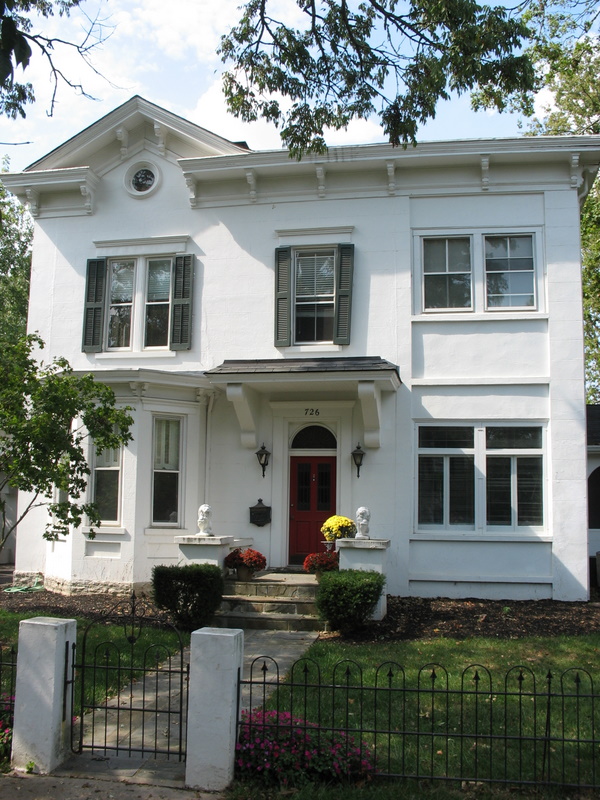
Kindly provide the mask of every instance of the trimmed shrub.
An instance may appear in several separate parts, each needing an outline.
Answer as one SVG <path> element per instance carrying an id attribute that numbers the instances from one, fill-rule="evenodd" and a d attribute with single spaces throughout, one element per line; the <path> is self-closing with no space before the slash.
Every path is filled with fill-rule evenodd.
<path id="1" fill-rule="evenodd" d="M 154 598 L 156 606 L 171 613 L 176 624 L 185 630 L 192 630 L 208 625 L 221 604 L 224 588 L 222 571 L 218 566 L 206 564 L 193 564 L 181 566 L 154 566 L 152 579 Z"/>
<path id="2" fill-rule="evenodd" d="M 385 576 L 377 572 L 354 570 L 342 570 L 338 572 L 327 572 L 322 575 L 316 597 L 316 604 L 321 618 L 328 622 L 332 630 L 337 630 L 346 633 L 359 629 L 369 620 L 381 596 L 385 583 Z"/>

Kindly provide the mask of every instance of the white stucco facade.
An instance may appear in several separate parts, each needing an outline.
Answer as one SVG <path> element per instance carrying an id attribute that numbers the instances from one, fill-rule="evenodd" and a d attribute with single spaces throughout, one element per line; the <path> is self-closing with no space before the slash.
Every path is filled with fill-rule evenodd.
<path id="1" fill-rule="evenodd" d="M 392 594 L 455 597 L 584 599 L 588 593 L 585 416 L 578 206 L 598 166 L 600 143 L 595 136 L 428 143 L 405 151 L 385 145 L 333 148 L 323 156 L 291 161 L 284 152 L 255 153 L 225 141 L 136 97 L 22 173 L 6 176 L 6 186 L 31 207 L 35 223 L 29 327 L 46 341 L 45 359 L 63 354 L 76 370 L 90 371 L 114 388 L 120 403 L 133 407 L 133 442 L 107 466 L 92 460 L 91 494 L 96 470 L 108 469 L 115 511 L 93 540 L 76 530 L 64 542 L 44 543 L 42 511 L 31 513 L 18 530 L 16 576 L 42 572 L 48 585 L 70 591 L 95 584 L 99 590 L 148 583 L 153 565 L 180 561 L 175 536 L 195 534 L 198 505 L 211 504 L 215 534 L 251 538 L 273 568 L 286 566 L 303 548 L 290 542 L 296 498 L 294 457 L 323 458 L 331 468 L 334 511 L 352 517 L 361 504 L 371 509 L 371 537 L 391 540 L 387 556 L 387 591 Z M 335 264 L 335 288 L 310 297 L 302 314 L 317 318 L 330 305 L 337 325 L 343 296 L 349 303 L 343 335 L 300 337 L 301 265 L 314 254 Z M 148 320 L 175 313 L 176 269 L 185 262 L 191 271 L 191 338 L 147 347 Z M 96 300 L 101 322 L 91 347 L 82 344 L 92 263 L 106 277 Z M 172 265 L 172 286 L 163 311 L 153 311 L 149 264 Z M 328 431 L 328 445 L 294 447 L 295 436 L 315 424 Z M 260 499 L 271 508 L 271 523 L 259 528 L 249 523 L 249 508 Z M 157 440 L 178 436 L 177 455 L 160 462 Z M 137 192 L 131 181 L 142 169 L 153 173 L 152 188 Z M 114 270 L 125 263 L 130 282 L 117 298 Z M 493 263 L 491 250 L 504 247 L 527 254 Z M 254 452 L 264 443 L 271 454 L 264 479 Z M 366 451 L 359 478 L 350 456 L 357 443 Z M 120 346 L 110 339 L 112 320 L 122 315 Z M 344 294 L 342 264 L 349 253 L 351 285 Z M 166 521 L 159 493 L 177 504 Z M 429 261 L 429 248 L 447 254 L 445 263 Z M 279 300 L 291 313 L 291 321 L 280 316 Z M 449 292 L 446 304 L 430 292 Z M 464 254 L 453 262 L 455 246 Z"/>

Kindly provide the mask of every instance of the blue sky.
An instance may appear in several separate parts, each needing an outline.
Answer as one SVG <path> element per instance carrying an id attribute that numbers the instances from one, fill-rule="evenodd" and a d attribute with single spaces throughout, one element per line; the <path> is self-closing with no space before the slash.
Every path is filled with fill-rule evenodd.
<path id="1" fill-rule="evenodd" d="M 44 33 L 57 35 L 64 39 L 80 37 L 89 26 L 88 18 L 98 18 L 107 39 L 91 53 L 93 69 L 85 66 L 75 53 L 56 53 L 60 65 L 66 74 L 78 81 L 96 100 L 91 100 L 66 87 L 60 87 L 53 117 L 48 116 L 51 88 L 46 64 L 36 53 L 25 75 L 34 85 L 38 102 L 28 108 L 26 120 L 0 119 L 0 153 L 10 156 L 10 171 L 19 171 L 136 94 L 231 140 L 246 140 L 252 149 L 270 149 L 280 147 L 277 129 L 262 122 L 245 124 L 227 114 L 220 90 L 221 63 L 215 51 L 225 27 L 237 21 L 240 0 L 149 0 L 85 0 L 80 10 L 75 10 L 68 20 L 62 18 L 43 22 Z M 471 112 L 467 96 L 440 105 L 436 119 L 421 129 L 419 135 L 420 140 L 503 137 L 520 135 L 517 118 L 507 114 Z M 384 141 L 384 135 L 374 120 L 354 122 L 347 131 L 334 132 L 327 138 L 330 145 Z M 272 0 L 274 9 L 287 18 L 296 9 L 294 0 Z"/>

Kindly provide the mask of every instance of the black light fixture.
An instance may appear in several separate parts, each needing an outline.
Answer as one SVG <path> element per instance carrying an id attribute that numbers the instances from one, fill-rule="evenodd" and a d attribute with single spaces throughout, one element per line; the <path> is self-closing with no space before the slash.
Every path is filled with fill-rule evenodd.
<path id="1" fill-rule="evenodd" d="M 257 457 L 259 463 L 262 469 L 262 473 L 263 479 L 265 476 L 265 470 L 269 463 L 270 451 L 268 451 L 263 443 L 260 449 L 255 453 Z"/>
<path id="2" fill-rule="evenodd" d="M 365 453 L 361 448 L 360 443 L 358 443 L 356 448 L 351 453 L 354 463 L 357 469 L 357 478 L 360 477 L 360 469 L 362 465 Z"/>

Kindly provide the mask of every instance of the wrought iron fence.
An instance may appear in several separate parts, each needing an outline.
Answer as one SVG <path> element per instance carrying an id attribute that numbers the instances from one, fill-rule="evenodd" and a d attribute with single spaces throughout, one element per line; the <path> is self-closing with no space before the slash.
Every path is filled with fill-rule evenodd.
<path id="1" fill-rule="evenodd" d="M 84 631 L 80 647 L 76 650 L 73 644 L 71 686 L 74 718 L 72 728 L 72 751 L 79 753 L 86 750 L 104 754 L 111 753 L 124 755 L 185 760 L 186 725 L 189 670 L 181 636 L 173 626 L 169 626 L 174 638 L 173 646 L 153 642 L 146 634 L 154 628 L 157 621 L 133 594 L 130 600 L 119 604 L 100 620 L 91 623 Z M 122 628 L 119 636 L 91 635 L 106 623 Z"/>
<path id="2" fill-rule="evenodd" d="M 248 712 L 242 716 L 241 733 L 248 738 L 248 726 L 255 726 L 250 736 L 289 737 L 290 728 L 313 741 L 318 732 L 321 748 L 341 733 L 348 746 L 358 749 L 376 776 L 451 781 L 579 787 L 600 787 L 599 699 L 591 674 L 586 669 L 572 668 L 558 675 L 549 671 L 536 675 L 529 666 L 516 666 L 497 676 L 484 666 L 472 663 L 459 675 L 450 675 L 443 666 L 431 663 L 411 671 L 392 661 L 366 671 L 350 659 L 336 664 L 325 681 L 316 662 L 306 658 L 295 663 L 287 679 L 281 683 L 277 663 L 268 657 L 254 660 L 249 679 L 240 681 L 240 695 Z M 259 708 L 283 713 L 272 715 L 256 713 Z"/>
<path id="3" fill-rule="evenodd" d="M 14 717 L 14 703 L 17 668 L 17 649 L 13 646 L 4 648 L 0 647 L 0 715 L 4 721 L 12 727 L 12 721 Z"/>

